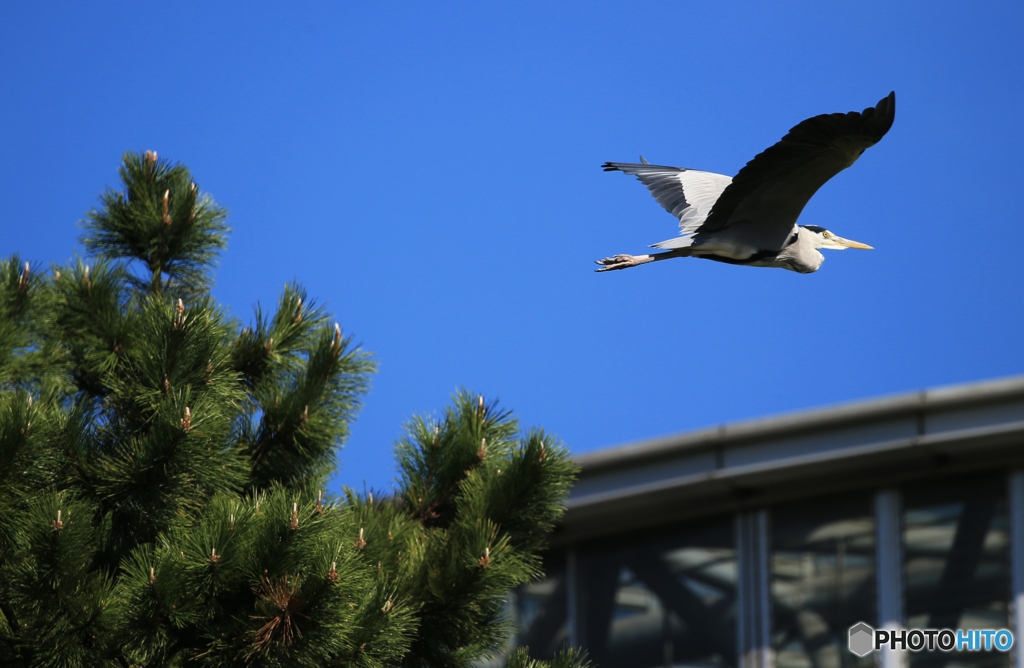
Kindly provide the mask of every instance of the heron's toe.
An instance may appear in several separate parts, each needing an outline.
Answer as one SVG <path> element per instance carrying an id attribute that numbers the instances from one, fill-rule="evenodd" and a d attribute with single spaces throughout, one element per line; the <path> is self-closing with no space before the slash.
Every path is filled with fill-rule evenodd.
<path id="1" fill-rule="evenodd" d="M 624 269 L 636 265 L 636 259 L 630 255 L 620 254 L 609 258 L 605 258 L 594 262 L 600 265 L 604 265 L 601 269 L 595 270 L 599 272 Z"/>

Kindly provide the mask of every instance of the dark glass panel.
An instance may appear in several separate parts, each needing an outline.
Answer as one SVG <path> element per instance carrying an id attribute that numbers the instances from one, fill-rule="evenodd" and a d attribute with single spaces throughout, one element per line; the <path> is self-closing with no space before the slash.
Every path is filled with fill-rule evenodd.
<path id="1" fill-rule="evenodd" d="M 1007 628 L 1009 623 L 1008 607 L 1010 582 L 1009 525 L 1006 495 L 1006 477 L 1000 473 L 950 480 L 932 480 L 905 488 L 903 517 L 905 612 L 908 628 Z M 1010 666 L 1010 653 L 991 652 L 930 652 L 908 653 L 910 668 L 1000 668 Z"/>
<path id="2" fill-rule="evenodd" d="M 514 647 L 528 646 L 532 657 L 538 659 L 549 659 L 568 642 L 568 596 L 566 578 L 565 553 L 558 553 L 546 559 L 546 573 L 544 579 L 519 587 L 510 594 L 509 601 L 510 612 L 520 629 L 513 642 Z"/>
<path id="3" fill-rule="evenodd" d="M 869 668 L 875 664 L 872 654 L 860 659 L 847 650 L 848 628 L 859 621 L 875 624 L 875 545 L 872 495 L 866 491 L 854 494 L 813 499 L 774 508 L 771 517 L 771 554 L 772 642 L 777 668 Z"/>
<path id="4" fill-rule="evenodd" d="M 639 542 L 615 549 L 581 555 L 579 566 L 579 608 L 581 641 L 600 668 L 642 668 L 654 666 L 700 666 L 730 668 L 736 665 L 735 613 L 736 560 L 732 517 L 680 530 L 678 534 L 660 540 Z"/>

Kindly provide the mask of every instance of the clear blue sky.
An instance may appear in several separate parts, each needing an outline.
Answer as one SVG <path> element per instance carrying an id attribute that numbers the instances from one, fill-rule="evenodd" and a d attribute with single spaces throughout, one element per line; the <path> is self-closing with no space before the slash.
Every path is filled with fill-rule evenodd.
<path id="1" fill-rule="evenodd" d="M 191 167 L 201 187 L 230 209 L 233 232 L 217 273 L 216 296 L 247 321 L 254 302 L 272 306 L 284 284 L 297 277 L 377 359 L 381 368 L 345 450 L 338 484 L 387 488 L 393 475 L 392 444 L 410 415 L 439 410 L 459 385 L 498 397 L 524 421 L 556 432 L 576 453 L 729 421 L 890 393 L 1024 372 L 1024 224 L 1018 210 L 1024 174 L 1024 6 L 1019 2 L 886 2 L 271 3 L 5 3 L 0 12 L 0 251 L 45 263 L 66 261 L 77 250 L 78 222 L 115 175 L 122 151 L 151 149 Z M 894 89 L 898 96 L 896 123 L 886 138 L 817 193 L 800 219 L 877 248 L 829 253 L 821 271 L 810 275 L 684 259 L 597 275 L 591 261 L 614 253 L 636 253 L 675 234 L 676 223 L 631 176 L 600 171 L 603 161 L 651 161 L 731 174 L 807 116 L 869 107 Z"/>

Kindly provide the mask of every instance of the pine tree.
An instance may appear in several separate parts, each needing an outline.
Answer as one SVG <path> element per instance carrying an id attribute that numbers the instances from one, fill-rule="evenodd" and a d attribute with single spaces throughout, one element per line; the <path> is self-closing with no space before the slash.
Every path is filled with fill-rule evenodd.
<path id="1" fill-rule="evenodd" d="M 575 474 L 564 446 L 541 429 L 521 431 L 511 412 L 465 390 L 437 418 L 413 418 L 395 448 L 401 475 L 395 495 L 346 491 L 339 499 L 321 494 L 368 386 L 375 364 L 296 283 L 285 287 L 272 316 L 258 309 L 244 328 L 210 295 L 210 272 L 227 239 L 226 211 L 197 187 L 188 170 L 149 153 L 124 155 L 120 190 L 108 189 L 84 221 L 86 257 L 45 272 L 15 255 L 0 264 L 0 661 L 4 666 L 466 666 L 501 652 L 510 634 L 502 603 L 508 589 L 540 575 L 540 552 Z M 568 650 L 550 664 L 559 668 L 584 665 L 580 654 Z M 509 659 L 515 668 L 541 666 L 520 650 Z"/>

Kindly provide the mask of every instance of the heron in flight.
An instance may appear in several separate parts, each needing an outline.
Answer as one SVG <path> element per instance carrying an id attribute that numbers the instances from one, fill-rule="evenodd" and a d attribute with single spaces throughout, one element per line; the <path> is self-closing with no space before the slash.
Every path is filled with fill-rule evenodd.
<path id="1" fill-rule="evenodd" d="M 620 171 L 634 176 L 648 188 L 659 204 L 679 219 L 681 236 L 652 245 L 668 252 L 640 255 L 617 255 L 597 261 L 601 271 L 618 270 L 675 257 L 695 257 L 748 266 L 778 267 L 801 273 L 817 272 L 825 258 L 817 249 L 873 248 L 865 244 L 845 239 L 815 225 L 797 225 L 797 219 L 810 198 L 830 178 L 853 164 L 865 150 L 879 141 L 892 126 L 895 113 L 895 92 L 861 112 L 826 114 L 813 117 L 796 125 L 777 143 L 753 158 L 734 178 L 714 173 L 650 164 L 641 156 L 641 164 L 606 162 L 604 171 Z"/>

